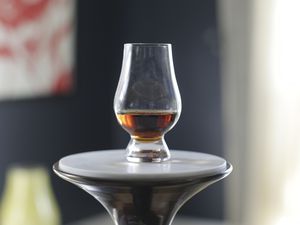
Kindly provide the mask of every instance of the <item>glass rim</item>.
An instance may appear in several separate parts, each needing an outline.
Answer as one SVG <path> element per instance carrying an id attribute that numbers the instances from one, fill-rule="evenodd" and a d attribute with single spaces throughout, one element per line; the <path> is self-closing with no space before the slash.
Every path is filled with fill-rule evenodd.
<path id="1" fill-rule="evenodd" d="M 125 47 L 134 46 L 138 46 L 153 47 L 170 47 L 173 45 L 170 43 L 125 43 L 124 45 Z"/>

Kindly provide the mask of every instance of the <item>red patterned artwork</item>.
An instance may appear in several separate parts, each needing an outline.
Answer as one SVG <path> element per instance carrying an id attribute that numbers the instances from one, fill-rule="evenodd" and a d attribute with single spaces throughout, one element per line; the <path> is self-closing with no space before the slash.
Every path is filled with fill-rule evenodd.
<path id="1" fill-rule="evenodd" d="M 0 0 L 0 99 L 15 98 L 51 94 L 57 94 L 68 93 L 73 87 L 74 80 L 73 76 L 74 58 L 74 32 L 75 0 Z"/>

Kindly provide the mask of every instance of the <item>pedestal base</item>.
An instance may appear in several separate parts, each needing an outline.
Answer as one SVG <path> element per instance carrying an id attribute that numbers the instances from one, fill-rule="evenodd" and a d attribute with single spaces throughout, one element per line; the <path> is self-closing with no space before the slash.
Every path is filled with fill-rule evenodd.
<path id="1" fill-rule="evenodd" d="M 225 177 L 230 173 L 232 169 L 231 165 L 221 158 L 216 156 L 201 153 L 181 151 L 172 151 L 172 159 L 166 162 L 156 163 L 131 163 L 126 161 L 125 157 L 124 150 L 112 150 L 106 151 L 90 152 L 72 155 L 64 158 L 54 165 L 54 171 L 62 178 L 78 186 L 96 198 L 107 210 L 116 224 L 123 225 L 133 224 L 136 225 L 167 225 L 171 223 L 176 213 L 184 203 L 197 193 L 213 183 Z"/>

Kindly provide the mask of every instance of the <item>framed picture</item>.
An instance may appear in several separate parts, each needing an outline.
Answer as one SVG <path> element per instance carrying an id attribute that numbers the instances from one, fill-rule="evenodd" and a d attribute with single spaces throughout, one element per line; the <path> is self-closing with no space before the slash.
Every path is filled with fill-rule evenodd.
<path id="1" fill-rule="evenodd" d="M 76 0 L 36 0 L 32 1 L 16 0 L 0 0 L 0 99 L 24 98 L 49 95 L 66 94 L 70 92 L 74 86 L 74 82 L 73 67 L 74 69 L 75 14 Z"/>

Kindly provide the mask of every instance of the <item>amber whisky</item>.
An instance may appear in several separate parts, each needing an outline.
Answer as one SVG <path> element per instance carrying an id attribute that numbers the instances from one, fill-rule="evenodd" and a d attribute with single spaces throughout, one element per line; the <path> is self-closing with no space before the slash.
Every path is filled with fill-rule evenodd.
<path id="1" fill-rule="evenodd" d="M 127 111 L 122 113 L 117 113 L 117 117 L 119 122 L 124 129 L 135 139 L 141 141 L 152 141 L 159 140 L 174 124 L 177 114 L 176 112 L 160 111 Z"/>

